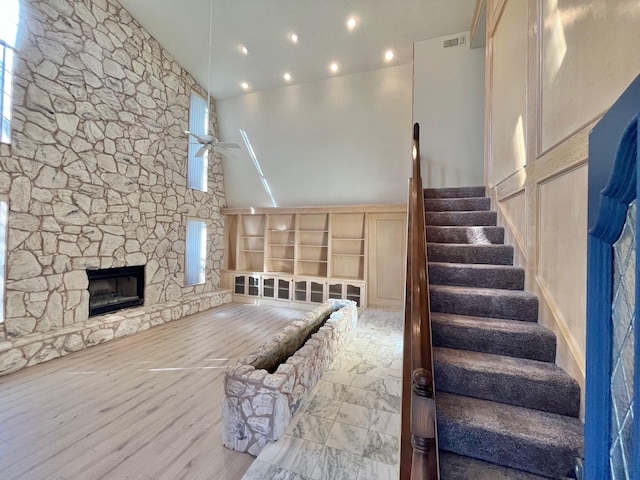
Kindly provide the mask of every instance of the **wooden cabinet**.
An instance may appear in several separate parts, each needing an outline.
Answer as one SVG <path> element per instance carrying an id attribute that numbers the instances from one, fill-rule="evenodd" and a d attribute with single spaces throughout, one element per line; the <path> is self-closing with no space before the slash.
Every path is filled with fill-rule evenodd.
<path id="1" fill-rule="evenodd" d="M 226 218 L 223 286 L 232 290 L 235 300 L 256 302 L 289 302 L 309 306 L 320 303 L 329 298 L 345 298 L 356 301 L 359 306 L 367 306 L 369 283 L 373 281 L 378 289 L 375 298 L 384 300 L 379 305 L 402 307 L 402 295 L 398 296 L 398 291 L 403 291 L 404 251 L 407 236 L 403 230 L 401 239 L 396 238 L 406 213 L 406 205 L 378 205 L 374 206 L 238 209 L 223 209 Z M 370 237 L 381 234 L 381 238 Z"/>
<path id="2" fill-rule="evenodd" d="M 260 275 L 252 274 L 236 274 L 234 277 L 234 286 L 233 291 L 235 295 L 240 295 L 256 297 L 261 296 L 261 280 Z"/>
<path id="3" fill-rule="evenodd" d="M 327 298 L 342 299 L 346 299 L 354 301 L 358 306 L 362 306 L 366 305 L 365 292 L 365 282 L 358 282 L 346 281 L 338 282 L 329 280 L 327 288 Z"/>
<path id="4" fill-rule="evenodd" d="M 284 278 L 262 275 L 262 298 L 280 301 L 292 301 L 292 278 Z"/>

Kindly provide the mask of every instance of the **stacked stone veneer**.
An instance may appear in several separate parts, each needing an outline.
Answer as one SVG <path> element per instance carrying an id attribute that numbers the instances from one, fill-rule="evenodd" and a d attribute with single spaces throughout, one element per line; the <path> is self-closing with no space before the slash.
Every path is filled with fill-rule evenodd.
<path id="1" fill-rule="evenodd" d="M 206 93 L 115 0 L 24 0 L 20 2 L 20 21 L 14 63 L 12 145 L 0 145 L 0 200 L 8 200 L 9 214 L 8 221 L 5 320 L 0 325 L 0 373 L 15 370 L 16 365 L 31 364 L 61 353 L 65 342 L 70 350 L 110 337 L 111 333 L 97 334 L 101 322 L 107 331 L 114 328 L 111 316 L 88 319 L 87 269 L 145 265 L 145 303 L 151 310 L 139 310 L 141 325 L 151 325 L 157 307 L 165 316 L 202 296 L 205 306 L 218 290 L 223 250 L 223 224 L 219 209 L 225 205 L 221 163 L 218 156 L 209 159 L 208 192 L 194 191 L 186 187 L 187 149 L 182 131 L 188 128 L 190 94 L 195 91 L 206 97 Z M 184 280 L 186 221 L 190 218 L 205 220 L 208 226 L 207 277 L 204 285 L 186 286 Z M 214 104 L 210 108 L 211 132 L 217 130 Z M 82 339 L 63 335 L 70 330 L 81 332 Z"/>
<path id="2" fill-rule="evenodd" d="M 225 378 L 225 396 L 222 415 L 223 427 L 223 445 L 228 448 L 257 456 L 268 441 L 279 439 L 307 393 L 315 386 L 334 358 L 337 351 L 357 325 L 357 308 L 355 303 L 347 300 L 329 300 L 286 328 L 283 333 L 275 335 L 267 343 L 239 361 L 237 365 L 228 368 Z M 291 351 L 330 313 L 330 318 L 298 351 Z M 272 367 L 274 358 L 281 358 L 291 355 L 285 362 L 279 365 L 273 374 L 268 373 L 264 366 Z"/>

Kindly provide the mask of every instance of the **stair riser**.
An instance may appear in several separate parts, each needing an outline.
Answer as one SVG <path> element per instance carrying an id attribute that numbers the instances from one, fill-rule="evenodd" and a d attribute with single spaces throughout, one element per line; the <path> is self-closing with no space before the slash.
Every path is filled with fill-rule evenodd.
<path id="1" fill-rule="evenodd" d="M 504 228 L 495 226 L 462 227 L 440 226 L 428 226 L 426 236 L 427 242 L 442 243 L 469 244 L 475 244 L 479 243 L 486 244 L 504 244 Z"/>
<path id="2" fill-rule="evenodd" d="M 460 366 L 440 362 L 436 357 L 434 367 L 436 382 L 436 391 L 441 391 L 504 403 L 578 418 L 580 407 L 580 393 L 578 385 L 566 379 L 538 379 L 517 375 L 505 375 L 494 372 L 470 370 Z"/>
<path id="3" fill-rule="evenodd" d="M 436 264 L 428 264 L 429 280 L 431 284 L 440 285 L 466 286 L 470 287 L 503 289 L 514 290 L 524 290 L 524 270 L 515 267 L 511 268 L 476 268 L 466 265 Z M 429 261 L 433 260 L 429 253 Z"/>
<path id="4" fill-rule="evenodd" d="M 438 243 L 427 244 L 427 250 L 428 260 L 432 262 L 475 264 L 513 265 L 514 248 L 509 245 L 485 245 L 481 246 L 473 245 L 454 245 Z"/>
<path id="5" fill-rule="evenodd" d="M 488 212 L 426 212 L 425 217 L 426 225 L 445 226 L 497 226 L 497 213 L 490 211 Z"/>
<path id="6" fill-rule="evenodd" d="M 458 198 L 481 197 L 485 197 L 485 188 L 482 186 L 477 186 L 473 187 L 463 187 L 441 188 L 434 189 L 430 188 L 424 189 L 424 198 Z"/>
<path id="7" fill-rule="evenodd" d="M 429 212 L 458 211 L 490 211 L 490 199 L 485 197 L 481 197 L 479 198 L 466 198 L 444 199 L 436 199 L 426 198 L 424 201 L 425 211 Z"/>
<path id="8" fill-rule="evenodd" d="M 508 356 L 548 362 L 555 362 L 556 340 L 552 334 L 544 334 L 513 332 L 505 332 L 471 328 L 464 326 L 453 325 L 445 321 L 432 320 L 433 334 L 433 344 L 437 347 L 446 347 Z"/>
<path id="9" fill-rule="evenodd" d="M 512 297 L 505 295 L 490 296 L 470 293 L 462 294 L 439 290 L 431 288 L 430 293 L 431 311 L 435 312 L 450 313 L 462 315 L 478 316 L 536 322 L 538 317 L 538 302 L 536 297 Z"/>
<path id="10" fill-rule="evenodd" d="M 481 428 L 477 428 L 453 423 L 444 415 L 438 414 L 438 444 L 440 449 L 462 455 L 476 458 L 500 465 L 523 470 L 552 478 L 562 478 L 573 470 L 574 459 L 582 455 L 581 451 L 561 444 L 551 446 L 537 443 L 525 438 L 510 436 L 509 431 L 498 432 Z"/>

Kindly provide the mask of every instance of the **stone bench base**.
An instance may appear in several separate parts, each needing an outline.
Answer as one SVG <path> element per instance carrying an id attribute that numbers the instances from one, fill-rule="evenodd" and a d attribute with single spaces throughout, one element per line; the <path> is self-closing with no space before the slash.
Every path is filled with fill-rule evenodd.
<path id="1" fill-rule="evenodd" d="M 225 377 L 225 396 L 222 415 L 223 427 L 223 445 L 227 448 L 257 456 L 268 441 L 280 438 L 308 392 L 313 389 L 357 324 L 357 307 L 354 301 L 343 300 L 329 300 L 285 328 L 284 332 L 274 336 L 265 344 L 227 369 Z M 327 315 L 331 316 L 321 328 L 308 339 L 302 347 L 290 354 Z M 288 354 L 292 355 L 271 374 L 264 368 L 270 368 L 274 358 L 282 358 Z M 260 319 L 255 319 L 257 325 Z"/>
<path id="2" fill-rule="evenodd" d="M 20 369 L 60 357 L 79 350 L 117 338 L 127 336 L 146 329 L 227 303 L 231 303 L 231 295 L 228 290 L 224 290 L 185 297 L 178 302 L 169 302 L 145 307 L 133 308 L 114 313 L 93 317 L 82 323 L 49 332 L 36 333 L 0 342 L 0 375 L 11 373 Z"/>

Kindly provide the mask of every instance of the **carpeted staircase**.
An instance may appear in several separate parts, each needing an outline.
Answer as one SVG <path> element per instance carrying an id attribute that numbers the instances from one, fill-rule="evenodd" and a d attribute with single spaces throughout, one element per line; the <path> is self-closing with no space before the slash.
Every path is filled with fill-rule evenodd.
<path id="1" fill-rule="evenodd" d="M 577 382 L 555 364 L 556 339 L 553 333 L 538 324 L 538 298 L 524 290 L 524 270 L 513 266 L 513 246 L 504 245 L 504 229 L 496 226 L 497 213 L 490 211 L 490 199 L 485 197 L 484 186 L 424 190 L 425 200 L 431 305 L 432 314 L 439 445 L 441 453 L 441 478 L 474 480 L 560 478 L 571 476 L 576 457 L 583 456 L 583 425 L 579 419 L 580 391 Z"/>

